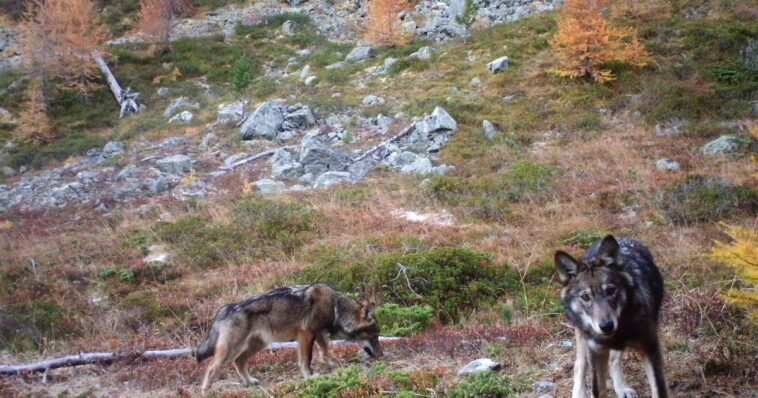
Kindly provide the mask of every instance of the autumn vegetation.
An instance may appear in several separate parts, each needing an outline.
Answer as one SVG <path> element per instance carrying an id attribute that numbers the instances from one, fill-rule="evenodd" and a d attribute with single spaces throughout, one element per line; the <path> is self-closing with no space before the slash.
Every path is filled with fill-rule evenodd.
<path id="1" fill-rule="evenodd" d="M 610 68 L 612 62 L 626 63 L 638 67 L 646 66 L 651 62 L 651 58 L 632 28 L 614 26 L 606 15 L 612 9 L 608 0 L 567 0 L 562 11 L 557 34 L 550 40 L 559 64 L 555 71 L 558 76 L 575 79 L 580 78 L 602 83 L 613 80 L 614 76 Z"/>
<path id="2" fill-rule="evenodd" d="M 407 10 L 410 6 L 407 0 L 372 0 L 368 2 L 368 19 L 365 34 L 366 39 L 376 46 L 401 46 L 409 43 L 411 39 L 411 35 L 402 29 L 399 14 Z"/>
<path id="3" fill-rule="evenodd" d="M 145 40 L 153 46 L 153 51 L 158 53 L 170 50 L 169 42 L 171 29 L 177 16 L 189 14 L 194 9 L 191 0 L 140 0 L 139 20 L 135 29 L 142 33 Z"/>

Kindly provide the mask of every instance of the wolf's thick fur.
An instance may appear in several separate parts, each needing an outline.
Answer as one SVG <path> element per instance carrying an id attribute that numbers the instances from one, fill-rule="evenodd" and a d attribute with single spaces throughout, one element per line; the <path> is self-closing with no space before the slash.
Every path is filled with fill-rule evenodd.
<path id="1" fill-rule="evenodd" d="M 564 286 L 561 293 L 567 316 L 575 329 L 577 354 L 574 369 L 574 382 L 572 398 L 585 398 L 585 378 L 589 359 L 592 370 L 592 393 L 595 398 L 607 397 L 605 386 L 610 365 L 610 373 L 617 396 L 621 398 L 637 398 L 637 393 L 626 383 L 622 370 L 622 359 L 625 348 L 633 349 L 641 356 L 653 398 L 668 398 L 668 392 L 663 370 L 663 359 L 658 336 L 659 314 L 664 293 L 663 280 L 650 252 L 642 243 L 629 239 L 616 239 L 610 235 L 592 245 L 582 260 L 577 260 L 561 250 L 555 253 L 555 262 Z"/>
<path id="2" fill-rule="evenodd" d="M 312 376 L 311 363 L 314 341 L 321 349 L 321 359 L 331 365 L 335 362 L 328 351 L 329 335 L 336 333 L 358 343 L 371 357 L 380 357 L 382 353 L 378 338 L 379 328 L 374 316 L 374 304 L 366 302 L 359 304 L 329 285 L 324 283 L 275 289 L 264 294 L 238 303 L 224 306 L 216 314 L 209 335 L 194 352 L 198 361 L 214 356 L 206 370 L 202 386 L 203 393 L 210 387 L 222 366 L 232 360 L 244 385 L 252 385 L 260 383 L 247 372 L 247 363 L 250 358 L 273 342 L 298 341 L 299 366 L 304 378 Z"/>

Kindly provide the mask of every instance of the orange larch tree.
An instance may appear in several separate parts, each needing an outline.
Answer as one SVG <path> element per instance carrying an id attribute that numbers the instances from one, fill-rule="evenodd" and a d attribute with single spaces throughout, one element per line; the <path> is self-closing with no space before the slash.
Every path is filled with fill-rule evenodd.
<path id="1" fill-rule="evenodd" d="M 32 78 L 26 93 L 27 98 L 24 104 L 23 112 L 20 114 L 18 126 L 14 131 L 15 138 L 22 142 L 26 142 L 38 145 L 50 142 L 55 138 L 54 130 L 47 114 L 48 107 L 43 88 L 43 80 L 41 76 L 37 76 Z"/>
<path id="2" fill-rule="evenodd" d="M 607 66 L 613 62 L 621 62 L 640 67 L 650 64 L 650 56 L 638 39 L 634 29 L 613 26 L 605 14 L 610 8 L 609 0 L 566 0 L 561 15 L 558 32 L 550 42 L 559 63 L 555 71 L 558 76 L 573 78 L 583 78 L 602 83 L 613 79 L 613 73 Z"/>
<path id="3" fill-rule="evenodd" d="M 143 34 L 146 41 L 157 47 L 153 50 L 160 51 L 170 50 L 169 44 L 170 34 L 174 21 L 177 16 L 190 14 L 193 10 L 193 6 L 190 0 L 140 0 L 140 4 L 139 21 L 135 29 Z"/>
<path id="4" fill-rule="evenodd" d="M 400 23 L 399 14 L 409 8 L 410 6 L 407 0 L 370 0 L 368 4 L 368 15 L 367 26 L 365 32 L 365 37 L 373 44 L 379 46 L 398 46 L 406 44 L 410 41 L 411 36 L 409 32 L 404 31 Z"/>

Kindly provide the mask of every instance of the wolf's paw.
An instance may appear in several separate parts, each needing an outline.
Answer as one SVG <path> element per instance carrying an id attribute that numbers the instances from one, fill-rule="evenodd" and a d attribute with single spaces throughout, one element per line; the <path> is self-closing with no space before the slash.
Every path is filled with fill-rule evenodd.
<path id="1" fill-rule="evenodd" d="M 639 398 L 639 396 L 636 392 L 636 391 L 628 387 L 617 390 L 616 389 L 616 393 L 618 397 L 619 398 Z"/>
<path id="2" fill-rule="evenodd" d="M 261 384 L 260 380 L 254 377 L 250 377 L 247 381 L 242 381 L 241 385 L 242 384 L 245 387 L 251 387 L 256 386 Z"/>

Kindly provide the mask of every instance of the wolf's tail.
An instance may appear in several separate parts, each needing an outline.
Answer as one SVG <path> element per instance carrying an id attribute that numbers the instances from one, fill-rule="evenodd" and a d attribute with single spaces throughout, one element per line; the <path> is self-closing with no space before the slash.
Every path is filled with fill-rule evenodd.
<path id="1" fill-rule="evenodd" d="M 219 336 L 219 322 L 225 318 L 229 313 L 231 309 L 231 304 L 223 307 L 217 312 L 208 337 L 203 341 L 200 344 L 194 352 L 197 362 L 201 362 L 206 359 L 214 355 L 215 351 L 215 347 Z"/>

